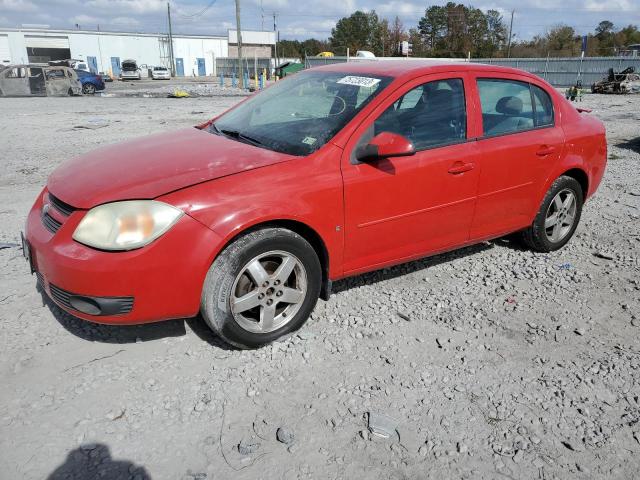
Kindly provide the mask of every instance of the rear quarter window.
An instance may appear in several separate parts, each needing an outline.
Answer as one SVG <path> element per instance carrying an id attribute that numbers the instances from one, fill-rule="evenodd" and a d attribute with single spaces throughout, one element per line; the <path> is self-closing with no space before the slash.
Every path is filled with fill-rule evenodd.
<path id="1" fill-rule="evenodd" d="M 541 88 L 534 85 L 531 85 L 532 96 L 534 101 L 535 117 L 536 126 L 546 126 L 554 124 L 554 113 L 552 100 L 549 94 Z"/>

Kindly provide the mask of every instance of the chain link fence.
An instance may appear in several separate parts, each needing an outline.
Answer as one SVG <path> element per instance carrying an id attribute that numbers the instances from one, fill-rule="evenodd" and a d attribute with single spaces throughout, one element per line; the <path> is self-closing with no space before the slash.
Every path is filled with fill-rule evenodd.
<path id="1" fill-rule="evenodd" d="M 263 73 L 263 69 L 266 69 L 268 79 L 271 79 L 272 69 L 272 58 L 243 58 L 243 72 L 251 78 L 253 78 L 256 68 L 259 76 Z M 239 58 L 219 57 L 215 59 L 216 65 L 216 76 L 231 77 L 238 75 Z"/>
<path id="2" fill-rule="evenodd" d="M 586 87 L 606 76 L 611 67 L 617 72 L 632 66 L 636 68 L 636 72 L 640 72 L 640 57 L 570 57 L 556 58 L 550 57 L 548 58 L 497 58 L 471 59 L 471 62 L 518 68 L 542 77 L 554 86 L 563 87 L 573 85 L 579 78 Z M 306 68 L 345 62 L 350 61 L 371 61 L 367 59 L 350 57 L 335 56 L 333 57 L 306 57 L 304 63 Z M 386 57 L 377 59 L 377 61 L 394 60 L 402 60 L 402 57 Z M 407 61 L 416 61 L 420 58 L 410 57 Z M 445 59 L 450 60 L 464 61 L 467 59 Z"/>
<path id="3" fill-rule="evenodd" d="M 526 58 L 494 59 L 471 59 L 474 62 L 518 68 L 530 72 L 543 78 L 553 85 L 561 87 L 573 85 L 579 78 L 585 87 L 600 80 L 607 75 L 611 67 L 617 72 L 632 66 L 640 72 L 640 58 L 635 57 L 573 57 L 571 58 Z"/>

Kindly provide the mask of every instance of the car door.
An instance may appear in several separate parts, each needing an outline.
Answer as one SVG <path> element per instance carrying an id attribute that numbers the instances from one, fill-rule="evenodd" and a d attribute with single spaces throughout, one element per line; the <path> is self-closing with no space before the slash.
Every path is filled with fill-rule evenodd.
<path id="1" fill-rule="evenodd" d="M 480 175 L 476 210 L 471 230 L 471 239 L 477 239 L 493 237 L 526 227 L 531 221 L 539 206 L 539 192 L 553 165 L 559 158 L 565 137 L 560 127 L 556 125 L 552 99 L 541 86 L 534 84 L 530 78 L 517 75 L 493 75 L 478 74 L 472 86 L 479 96 L 478 123 L 483 126 L 478 138 Z"/>
<path id="2" fill-rule="evenodd" d="M 2 79 L 0 84 L 0 88 L 5 96 L 23 96 L 30 95 L 30 90 L 28 76 L 26 67 L 12 67 L 2 72 Z"/>
<path id="3" fill-rule="evenodd" d="M 48 96 L 63 96 L 67 95 L 70 87 L 69 79 L 67 79 L 66 72 L 63 68 L 49 68 L 45 69 L 46 85 L 46 91 Z"/>
<path id="4" fill-rule="evenodd" d="M 354 133 L 346 145 L 341 162 L 344 186 L 345 216 L 345 235 L 344 268 L 345 274 L 351 274 L 415 258 L 462 244 L 468 240 L 476 194 L 478 175 L 475 143 L 468 141 L 469 122 L 472 117 L 467 113 L 474 107 L 464 92 L 468 79 L 465 73 L 430 75 L 414 80 L 394 92 L 372 112 Z M 355 159 L 355 150 L 383 131 L 404 135 L 413 143 L 416 153 L 411 156 L 381 159 L 360 162 Z"/>

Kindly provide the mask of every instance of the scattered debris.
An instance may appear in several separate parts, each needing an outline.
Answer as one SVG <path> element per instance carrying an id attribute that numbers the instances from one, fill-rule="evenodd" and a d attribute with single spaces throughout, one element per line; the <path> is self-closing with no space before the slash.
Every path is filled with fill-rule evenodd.
<path id="1" fill-rule="evenodd" d="M 18 248 L 22 247 L 18 244 L 16 243 L 0 243 L 0 250 L 4 249 L 13 248 Z"/>
<path id="2" fill-rule="evenodd" d="M 399 436 L 397 429 L 398 424 L 396 420 L 384 415 L 372 412 L 368 412 L 368 430 L 375 436 L 387 439 L 392 437 L 397 440 Z"/>
<path id="3" fill-rule="evenodd" d="M 94 130 L 106 127 L 110 124 L 106 119 L 100 118 L 93 118 L 85 121 L 85 123 L 79 124 L 72 127 L 74 129 L 85 129 Z"/>
<path id="4" fill-rule="evenodd" d="M 276 437 L 278 441 L 288 446 L 294 443 L 295 439 L 295 435 L 288 429 L 283 427 L 279 427 L 276 432 Z"/>
<path id="5" fill-rule="evenodd" d="M 167 95 L 168 98 L 185 98 L 190 97 L 190 95 L 187 91 L 178 89 L 175 89 L 174 92 Z"/>
<path id="6" fill-rule="evenodd" d="M 633 93 L 640 93 L 640 74 L 635 73 L 635 68 L 631 66 L 615 74 L 614 68 L 610 68 L 607 77 L 591 85 L 591 93 L 614 93 L 618 94 Z"/>
<path id="7" fill-rule="evenodd" d="M 261 445 L 260 443 L 252 439 L 248 440 L 243 439 L 238 445 L 238 452 L 242 455 L 249 455 L 254 453 L 258 451 Z"/>
<path id="8" fill-rule="evenodd" d="M 593 253 L 594 256 L 599 258 L 609 260 L 613 260 L 616 258 L 611 255 L 600 251 L 598 251 Z"/>
<path id="9" fill-rule="evenodd" d="M 399 317 L 406 321 L 411 321 L 411 320 L 410 316 L 403 312 L 399 312 L 401 311 L 397 312 L 397 313 Z"/>

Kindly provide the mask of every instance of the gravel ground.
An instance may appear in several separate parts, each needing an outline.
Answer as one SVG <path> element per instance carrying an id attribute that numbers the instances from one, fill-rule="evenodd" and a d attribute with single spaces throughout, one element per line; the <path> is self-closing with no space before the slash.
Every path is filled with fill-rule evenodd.
<path id="1" fill-rule="evenodd" d="M 199 317 L 138 327 L 100 326 L 77 320 L 59 310 L 39 293 L 18 247 L 0 249 L 0 479 L 76 478 L 191 479 L 402 478 L 559 478 L 633 478 L 640 470 L 640 221 L 640 97 L 587 95 L 583 103 L 606 122 L 610 143 L 608 171 L 597 195 L 586 205 L 578 232 L 566 249 L 550 254 L 533 254 L 504 239 L 338 282 L 329 302 L 320 302 L 308 324 L 294 337 L 257 351 L 229 350 L 210 334 Z M 1 99 L 0 242 L 17 243 L 26 214 L 50 171 L 65 159 L 104 144 L 197 123 L 235 103 L 236 96 L 183 99 L 139 98 L 53 98 Z"/>

